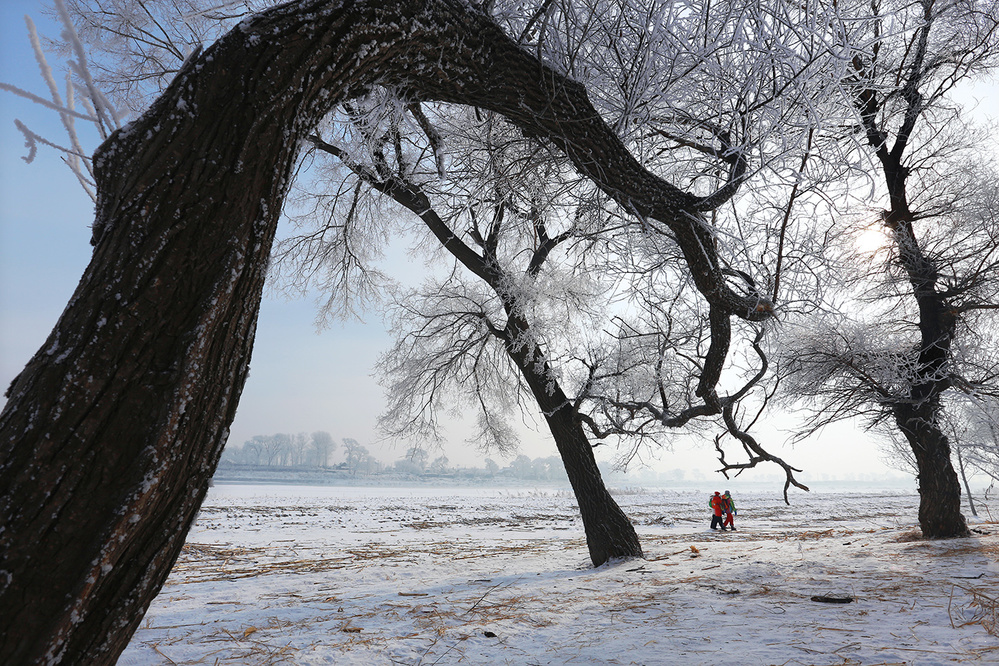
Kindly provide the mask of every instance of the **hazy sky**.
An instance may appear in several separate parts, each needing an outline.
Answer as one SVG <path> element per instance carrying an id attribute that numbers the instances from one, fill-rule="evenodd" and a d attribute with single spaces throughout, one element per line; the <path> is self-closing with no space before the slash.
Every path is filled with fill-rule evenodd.
<path id="1" fill-rule="evenodd" d="M 94 206 L 52 149 L 41 149 L 34 163 L 27 165 L 20 158 L 27 153 L 13 119 L 18 118 L 40 134 L 64 141 L 58 120 L 54 113 L 0 90 L 0 385 L 4 390 L 49 334 L 90 258 L 89 231 Z M 336 438 L 357 438 L 385 461 L 400 457 L 405 447 L 392 449 L 376 445 L 375 419 L 384 406 L 383 392 L 371 376 L 374 361 L 390 342 L 376 314 L 365 324 L 354 323 L 317 332 L 314 323 L 315 308 L 309 298 L 290 302 L 267 296 L 262 306 L 250 374 L 231 432 L 230 442 L 238 444 L 257 434 L 327 430 Z M 766 442 L 774 452 L 817 476 L 886 471 L 875 446 L 862 432 L 844 426 L 790 450 L 780 447 L 781 433 L 769 432 Z M 4 0 L 0 5 L 0 80 L 42 95 L 46 89 L 35 65 L 22 16 L 30 13 L 43 33 L 53 34 L 52 24 L 41 17 L 41 3 L 36 0 Z M 696 444 L 680 439 L 674 453 L 662 452 L 654 467 L 711 470 L 717 465 L 710 443 Z M 460 427 L 445 451 L 453 463 L 476 464 L 484 457 L 465 443 Z M 532 457 L 555 454 L 548 434 L 543 432 L 526 437 L 522 452 Z M 773 466 L 764 473 L 779 473 Z"/>

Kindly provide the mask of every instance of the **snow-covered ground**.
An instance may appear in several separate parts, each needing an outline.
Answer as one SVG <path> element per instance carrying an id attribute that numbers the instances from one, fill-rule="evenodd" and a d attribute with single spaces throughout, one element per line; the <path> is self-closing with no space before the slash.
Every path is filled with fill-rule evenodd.
<path id="1" fill-rule="evenodd" d="M 776 492 L 734 492 L 739 511 L 735 534 L 708 531 L 707 491 L 651 491 L 617 495 L 618 501 L 636 524 L 647 558 L 591 568 L 573 498 L 565 491 L 221 485 L 213 488 L 177 565 L 119 663 L 125 665 L 172 664 L 735 664 L 999 664 L 999 541 L 999 502 L 981 508 L 974 538 L 931 543 L 915 538 L 915 493 L 796 493 L 789 508 Z M 853 603 L 823 603 L 811 598 L 853 596 Z"/>

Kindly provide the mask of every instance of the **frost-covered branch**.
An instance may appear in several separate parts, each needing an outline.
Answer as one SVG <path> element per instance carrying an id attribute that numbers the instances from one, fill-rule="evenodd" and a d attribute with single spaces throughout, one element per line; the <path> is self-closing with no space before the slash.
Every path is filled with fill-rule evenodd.
<path id="1" fill-rule="evenodd" d="M 34 159 L 37 142 L 49 146 L 64 154 L 64 161 L 74 174 L 83 188 L 92 199 L 96 201 L 94 168 L 90 157 L 92 150 L 85 150 L 75 122 L 81 119 L 94 127 L 102 140 L 107 138 L 111 132 L 121 127 L 121 118 L 94 81 L 90 69 L 84 46 L 77 32 L 63 0 L 54 0 L 55 9 L 63 27 L 63 36 L 70 45 L 77 60 L 67 60 L 66 89 L 65 100 L 60 92 L 34 24 L 30 17 L 25 17 L 29 37 L 42 78 L 49 90 L 50 101 L 41 97 L 7 84 L 0 83 L 0 89 L 19 95 L 58 113 L 70 144 L 66 148 L 32 131 L 20 120 L 14 122 L 25 138 L 29 153 L 24 159 L 29 163 Z M 80 94 L 87 113 L 78 112 L 75 107 L 76 94 Z"/>
<path id="2" fill-rule="evenodd" d="M 746 463 L 728 463 L 721 443 L 722 437 L 717 435 L 714 440 L 722 467 L 721 471 L 728 479 L 728 471 L 737 470 L 736 475 L 763 462 L 775 463 L 785 471 L 785 483 L 783 491 L 785 502 L 789 504 L 788 490 L 791 485 L 806 491 L 810 489 L 795 478 L 794 473 L 803 471 L 791 466 L 781 458 L 770 453 L 743 427 L 736 421 L 735 410 L 739 398 L 760 382 L 766 374 L 768 366 L 767 357 L 760 344 L 763 334 L 762 329 L 753 341 L 752 346 L 760 361 L 760 368 L 756 375 L 730 400 L 722 408 L 723 419 L 730 435 L 742 444 L 748 458 Z M 762 414 L 772 394 L 766 395 L 758 411 L 757 418 Z M 773 391 L 778 390 L 775 384 Z"/>

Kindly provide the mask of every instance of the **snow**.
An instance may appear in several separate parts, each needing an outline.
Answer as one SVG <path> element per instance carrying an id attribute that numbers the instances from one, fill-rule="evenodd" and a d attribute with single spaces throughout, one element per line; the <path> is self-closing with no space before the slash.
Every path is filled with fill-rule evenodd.
<path id="1" fill-rule="evenodd" d="M 221 485 L 212 488 L 179 560 L 119 663 L 123 665 L 172 664 L 705 664 L 916 664 L 999 663 L 996 617 L 999 533 L 988 512 L 999 513 L 995 500 L 982 501 L 974 538 L 932 542 L 917 539 L 914 527 L 918 498 L 912 492 L 832 492 L 795 495 L 792 507 L 784 506 L 778 490 L 735 492 L 737 532 L 711 533 L 706 502 L 714 488 L 625 492 L 615 497 L 635 523 L 648 559 L 615 562 L 596 569 L 591 568 L 575 503 L 568 491 L 461 488 L 389 488 Z M 812 596 L 851 596 L 853 603 L 820 603 Z"/>

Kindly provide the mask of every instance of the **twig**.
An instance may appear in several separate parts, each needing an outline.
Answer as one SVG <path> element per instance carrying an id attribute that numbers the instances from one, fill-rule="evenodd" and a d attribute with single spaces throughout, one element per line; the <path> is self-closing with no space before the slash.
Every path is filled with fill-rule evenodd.
<path id="1" fill-rule="evenodd" d="M 484 599 L 488 595 L 493 591 L 499 587 L 503 586 L 503 583 L 499 583 L 487 589 L 485 593 L 480 596 L 476 601 L 463 615 L 466 615 L 472 612 Z"/>

